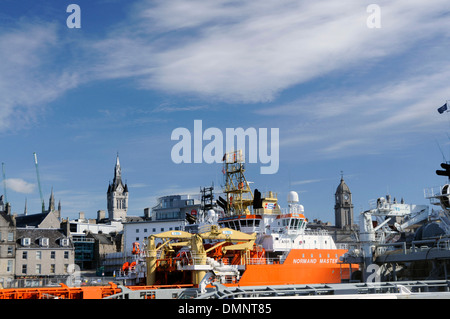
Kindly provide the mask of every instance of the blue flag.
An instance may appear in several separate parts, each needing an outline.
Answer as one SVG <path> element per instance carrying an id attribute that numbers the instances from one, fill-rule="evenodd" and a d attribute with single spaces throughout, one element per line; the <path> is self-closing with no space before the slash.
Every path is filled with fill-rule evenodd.
<path id="1" fill-rule="evenodd" d="M 448 107 L 447 109 L 447 103 L 445 103 L 445 104 L 437 109 L 440 114 L 441 114 L 446 111 L 447 111 Z"/>

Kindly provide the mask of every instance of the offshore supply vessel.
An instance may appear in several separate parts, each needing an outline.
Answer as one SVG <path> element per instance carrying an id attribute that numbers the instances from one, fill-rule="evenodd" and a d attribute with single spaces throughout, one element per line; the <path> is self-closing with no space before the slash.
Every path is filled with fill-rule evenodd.
<path id="1" fill-rule="evenodd" d="M 288 209 L 280 209 L 277 197 L 272 191 L 262 195 L 256 188 L 253 193 L 244 174 L 245 168 L 241 151 L 226 153 L 223 159 L 224 163 L 223 173 L 226 179 L 224 189 L 225 199 L 219 196 L 217 203 L 223 210 L 222 216 L 214 218 L 217 214 L 213 209 L 202 213 L 208 215 L 208 222 L 199 224 L 195 231 L 169 231 L 150 236 L 147 245 L 144 249 L 134 246 L 133 252 L 135 259 L 131 264 L 127 263 L 127 279 L 136 279 L 128 283 L 135 285 L 145 276 L 145 285 L 191 284 L 204 288 L 208 283 L 217 282 L 227 286 L 261 286 L 303 284 L 336 283 L 349 280 L 351 264 L 340 264 L 340 259 L 348 250 L 344 247 L 338 247 L 331 236 L 324 230 L 307 230 L 308 221 L 304 214 L 304 208 L 299 203 L 297 192 L 288 193 Z"/>

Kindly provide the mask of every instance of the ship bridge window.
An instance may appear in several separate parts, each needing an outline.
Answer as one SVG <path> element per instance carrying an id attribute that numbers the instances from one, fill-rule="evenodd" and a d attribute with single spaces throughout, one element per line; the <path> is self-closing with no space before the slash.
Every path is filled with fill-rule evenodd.
<path id="1" fill-rule="evenodd" d="M 259 227 L 260 224 L 260 220 L 258 219 L 241 219 L 240 222 L 240 226 L 243 227 Z"/>
<path id="2" fill-rule="evenodd" d="M 289 227 L 291 230 L 295 230 L 300 229 L 303 223 L 303 219 L 293 218 L 290 220 L 290 224 Z"/>
<path id="3" fill-rule="evenodd" d="M 258 225 L 259 225 L 259 220 L 249 219 L 245 219 L 247 220 L 241 220 L 241 226 L 244 227 L 253 227 Z M 258 222 L 258 224 L 256 225 L 256 222 Z"/>

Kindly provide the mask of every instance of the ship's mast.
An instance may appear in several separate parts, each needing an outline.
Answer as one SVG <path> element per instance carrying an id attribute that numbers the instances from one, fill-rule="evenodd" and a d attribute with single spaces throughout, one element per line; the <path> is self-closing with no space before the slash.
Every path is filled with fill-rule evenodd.
<path id="1" fill-rule="evenodd" d="M 247 207 L 253 204 L 253 195 L 244 174 L 245 170 L 244 159 L 243 160 L 242 150 L 237 150 L 225 154 L 223 158 L 224 166 L 223 172 L 225 176 L 225 182 L 224 191 L 227 195 L 227 205 L 230 209 L 228 213 L 232 215 L 249 214 L 250 212 Z"/>

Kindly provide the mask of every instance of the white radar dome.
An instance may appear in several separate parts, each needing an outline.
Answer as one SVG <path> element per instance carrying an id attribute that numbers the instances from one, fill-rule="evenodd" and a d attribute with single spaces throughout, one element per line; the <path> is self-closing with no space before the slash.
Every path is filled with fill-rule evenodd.
<path id="1" fill-rule="evenodd" d="M 303 213 L 304 211 L 304 206 L 303 205 L 299 205 L 299 209 L 298 207 L 300 213 Z"/>
<path id="2" fill-rule="evenodd" d="M 288 203 L 298 203 L 299 201 L 298 193 L 294 191 L 290 191 L 288 194 L 288 198 L 287 199 Z"/>
<path id="3" fill-rule="evenodd" d="M 207 213 L 208 217 L 215 217 L 216 215 L 215 211 L 211 209 L 210 211 L 209 209 Z"/>

